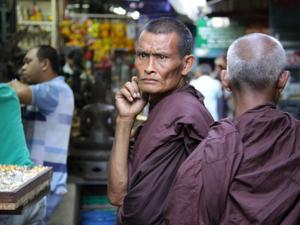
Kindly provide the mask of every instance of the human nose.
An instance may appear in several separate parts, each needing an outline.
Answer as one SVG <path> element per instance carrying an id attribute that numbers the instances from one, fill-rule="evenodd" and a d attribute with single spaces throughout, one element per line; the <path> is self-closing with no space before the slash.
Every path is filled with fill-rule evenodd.
<path id="1" fill-rule="evenodd" d="M 26 70 L 27 66 L 28 65 L 24 64 L 23 65 L 19 70 L 20 75 L 24 75 L 23 74 Z"/>
<path id="2" fill-rule="evenodd" d="M 21 68 L 21 71 L 24 71 L 26 68 L 26 63 L 24 63 Z"/>
<path id="3" fill-rule="evenodd" d="M 145 69 L 145 73 L 147 74 L 151 74 L 151 73 L 155 72 L 154 65 L 155 64 L 154 57 L 151 55 L 147 61 L 147 65 Z"/>

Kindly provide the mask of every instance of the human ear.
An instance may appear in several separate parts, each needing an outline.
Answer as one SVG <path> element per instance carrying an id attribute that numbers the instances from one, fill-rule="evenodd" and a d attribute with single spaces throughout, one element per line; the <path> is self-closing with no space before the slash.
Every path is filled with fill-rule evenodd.
<path id="1" fill-rule="evenodd" d="M 49 67 L 50 63 L 49 59 L 43 59 L 41 63 L 42 63 L 42 71 L 46 71 Z"/>
<path id="2" fill-rule="evenodd" d="M 227 70 L 222 70 L 221 73 L 221 81 L 222 85 L 226 90 L 231 91 L 230 83 L 228 78 L 228 74 Z"/>
<path id="3" fill-rule="evenodd" d="M 283 71 L 279 76 L 277 83 L 277 88 L 280 90 L 278 91 L 282 91 L 284 88 L 288 80 L 290 72 L 286 70 L 287 71 Z"/>
<path id="4" fill-rule="evenodd" d="M 184 76 L 189 75 L 187 74 L 191 71 L 194 61 L 195 63 L 195 57 L 192 55 L 186 55 L 185 57 L 184 55 L 183 62 L 183 66 L 181 74 Z"/>

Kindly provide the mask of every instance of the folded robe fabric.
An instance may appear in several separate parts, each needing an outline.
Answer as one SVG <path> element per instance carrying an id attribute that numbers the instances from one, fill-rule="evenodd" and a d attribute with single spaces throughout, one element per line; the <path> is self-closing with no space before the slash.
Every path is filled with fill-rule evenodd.
<path id="1" fill-rule="evenodd" d="M 176 173 L 180 165 L 195 148 L 207 135 L 209 126 L 213 121 L 212 117 L 203 105 L 203 96 L 191 86 L 187 85 L 165 97 L 153 106 L 145 123 L 136 133 L 134 141 L 131 145 L 129 156 L 129 180 L 128 193 L 125 198 L 122 206 L 119 210 L 119 224 L 130 225 L 151 225 L 160 224 L 164 221 L 162 213 L 164 208 L 166 199 Z"/>
<path id="2" fill-rule="evenodd" d="M 274 104 L 266 104 L 250 110 L 245 113 L 235 121 L 227 119 L 213 125 L 207 137 L 186 160 L 181 166 L 169 195 L 167 208 L 165 212 L 166 224 L 179 225 L 280 225 L 300 225 L 300 122 L 289 115 L 277 110 Z"/>

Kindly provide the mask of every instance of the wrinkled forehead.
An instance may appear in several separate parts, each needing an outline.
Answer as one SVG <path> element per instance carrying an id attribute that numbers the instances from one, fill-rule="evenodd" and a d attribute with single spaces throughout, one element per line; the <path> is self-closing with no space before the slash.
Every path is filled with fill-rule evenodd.
<path id="1" fill-rule="evenodd" d="M 174 32 L 168 33 L 158 33 L 158 34 L 146 31 L 143 31 L 141 34 L 137 43 L 137 49 L 141 50 L 157 52 L 163 51 L 172 52 L 178 52 L 178 45 L 179 39 L 178 35 Z"/>

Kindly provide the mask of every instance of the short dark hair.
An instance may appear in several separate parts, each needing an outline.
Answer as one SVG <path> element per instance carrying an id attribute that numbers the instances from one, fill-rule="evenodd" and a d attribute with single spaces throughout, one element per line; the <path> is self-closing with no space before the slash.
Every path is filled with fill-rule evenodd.
<path id="1" fill-rule="evenodd" d="M 162 17 L 157 19 L 152 20 L 146 24 L 142 30 L 143 31 L 147 31 L 156 34 L 168 34 L 174 32 L 179 36 L 178 50 L 181 57 L 184 57 L 185 55 L 189 55 L 192 53 L 193 39 L 191 32 L 189 29 L 185 24 L 178 20 L 174 18 L 166 17 Z"/>
<path id="2" fill-rule="evenodd" d="M 51 67 L 52 67 L 53 71 L 57 74 L 58 74 L 60 70 L 59 57 L 57 52 L 56 49 L 55 49 L 49 45 L 40 45 L 36 47 L 37 49 L 37 57 L 39 60 L 48 59 L 49 59 Z"/>

